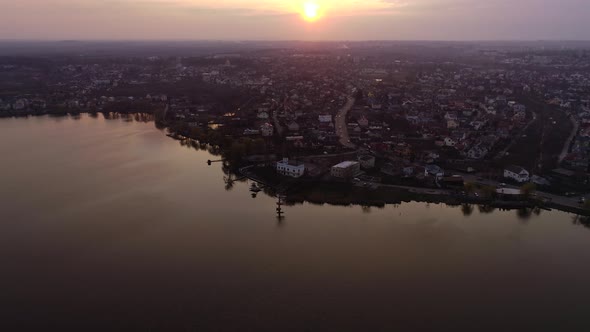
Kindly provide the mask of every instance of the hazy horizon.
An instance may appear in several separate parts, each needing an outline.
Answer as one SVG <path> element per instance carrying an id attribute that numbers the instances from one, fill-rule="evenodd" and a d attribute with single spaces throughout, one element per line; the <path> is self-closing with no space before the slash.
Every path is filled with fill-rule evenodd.
<path id="1" fill-rule="evenodd" d="M 171 42 L 185 43 L 196 42 L 221 42 L 236 43 L 259 42 L 304 42 L 313 43 L 332 42 L 336 43 L 341 42 L 424 42 L 443 43 L 447 42 L 451 43 L 455 43 L 502 42 L 510 43 L 527 42 L 590 42 L 590 38 L 586 39 L 499 39 L 317 39 L 313 40 L 299 39 L 233 39 L 229 38 L 223 39 L 207 39 L 203 38 L 199 39 L 177 39 L 173 38 L 163 39 L 150 39 L 130 38 L 114 39 L 98 38 L 94 39 L 86 38 L 73 39 L 59 38 L 44 39 L 26 38 L 0 38 L 0 42 L 82 42 L 98 43 L 103 42 L 144 42 L 148 43 Z"/>
<path id="2" fill-rule="evenodd" d="M 503 0 L 484 2 L 473 0 L 368 0 L 360 2 L 353 0 L 315 0 L 277 1 L 227 0 L 223 1 L 203 0 L 81 0 L 58 0 L 50 2 L 35 0 L 22 0 L 3 4 L 0 14 L 0 40 L 54 41 L 69 40 L 98 41 L 200 41 L 204 40 L 237 41 L 467 41 L 522 41 L 545 40 L 590 41 L 590 22 L 586 18 L 590 12 L 590 2 L 583 0 L 565 0 L 558 2 L 546 0 L 523 0 L 518 2 Z M 306 4 L 312 4 L 312 13 L 306 13 Z"/>

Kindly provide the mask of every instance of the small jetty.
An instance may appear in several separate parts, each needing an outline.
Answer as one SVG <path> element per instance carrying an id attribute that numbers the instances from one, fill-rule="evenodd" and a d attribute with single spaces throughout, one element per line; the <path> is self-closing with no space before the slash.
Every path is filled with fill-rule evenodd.
<path id="1" fill-rule="evenodd" d="M 165 135 L 176 140 L 177 140 L 181 141 L 186 140 L 191 138 L 175 133 L 169 133 Z"/>
<path id="2" fill-rule="evenodd" d="M 279 222 L 283 221 L 285 217 L 282 209 L 283 201 L 283 197 L 282 195 L 278 195 L 277 207 L 276 210 L 277 214 L 277 218 Z"/>
<path id="3" fill-rule="evenodd" d="M 263 190 L 258 186 L 256 182 L 253 182 L 250 187 L 250 191 L 256 193 L 260 192 L 261 191 Z"/>

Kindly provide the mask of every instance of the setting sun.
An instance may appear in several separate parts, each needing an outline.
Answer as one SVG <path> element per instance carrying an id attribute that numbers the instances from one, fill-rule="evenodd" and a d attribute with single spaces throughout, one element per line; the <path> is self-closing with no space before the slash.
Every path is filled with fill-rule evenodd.
<path id="1" fill-rule="evenodd" d="M 308 21 L 314 21 L 318 19 L 320 15 L 320 7 L 317 3 L 313 2 L 305 2 L 303 5 L 303 10 L 302 14 L 304 18 Z"/>

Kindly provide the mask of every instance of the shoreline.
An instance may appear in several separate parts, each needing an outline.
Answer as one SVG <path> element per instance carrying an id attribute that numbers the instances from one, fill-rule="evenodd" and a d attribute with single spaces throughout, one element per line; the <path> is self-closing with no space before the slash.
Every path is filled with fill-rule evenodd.
<path id="1" fill-rule="evenodd" d="M 439 204 L 445 204 L 450 206 L 473 205 L 479 205 L 492 208 L 512 210 L 527 209 L 557 210 L 582 216 L 590 217 L 590 211 L 581 207 L 574 207 L 540 199 L 518 200 L 502 200 L 463 195 L 454 190 L 404 186 L 375 184 L 376 188 L 358 186 L 351 183 L 302 180 L 291 181 L 291 188 L 286 188 L 286 192 L 281 192 L 280 188 L 284 189 L 286 181 L 277 182 L 267 178 L 249 169 L 248 174 L 240 172 L 240 174 L 273 189 L 275 195 L 285 195 L 287 204 L 300 204 L 307 202 L 314 204 L 326 204 L 346 206 L 354 205 L 382 207 L 386 205 L 416 202 Z"/>
<path id="2" fill-rule="evenodd" d="M 452 206 L 467 204 L 485 205 L 493 208 L 522 209 L 530 208 L 553 209 L 582 216 L 590 216 L 590 211 L 581 207 L 562 204 L 553 200 L 543 200 L 513 201 L 489 199 L 459 195 L 452 190 L 398 185 L 388 185 L 377 183 L 372 183 L 373 189 L 356 186 L 351 183 L 329 182 L 305 180 L 298 179 L 293 181 L 287 181 L 282 178 L 280 183 L 265 178 L 255 171 L 250 171 L 246 174 L 241 171 L 248 165 L 244 164 L 234 168 L 235 173 L 246 177 L 253 181 L 259 182 L 276 191 L 277 187 L 281 191 L 291 191 L 289 187 L 302 186 L 308 188 L 296 188 L 294 193 L 288 193 L 286 202 L 294 204 L 308 202 L 315 204 L 356 205 L 383 206 L 389 204 L 399 204 L 403 202 L 419 202 L 441 204 L 446 204 Z M 25 118 L 39 116 L 78 116 L 82 114 L 95 115 L 100 113 L 104 115 L 114 113 L 99 111 L 95 112 L 84 111 L 78 112 L 52 113 L 48 112 L 41 114 L 0 115 L 0 118 Z M 126 115 L 143 114 L 151 113 L 133 112 L 125 113 L 113 112 Z M 177 140 L 179 139 L 168 134 L 170 138 Z M 337 191 L 346 195 L 337 195 Z M 170 128 L 164 123 L 164 128 Z M 326 190 L 329 186 L 332 192 Z"/>

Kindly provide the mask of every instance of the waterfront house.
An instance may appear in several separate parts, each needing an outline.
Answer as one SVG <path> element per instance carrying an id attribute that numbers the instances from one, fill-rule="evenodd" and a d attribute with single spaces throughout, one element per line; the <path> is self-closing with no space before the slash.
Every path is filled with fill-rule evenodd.
<path id="1" fill-rule="evenodd" d="M 529 172 L 523 168 L 519 166 L 516 166 L 512 165 L 507 167 L 506 167 L 504 171 L 504 178 L 511 179 L 517 182 L 521 183 L 528 182 L 530 178 Z"/>
<path id="2" fill-rule="evenodd" d="M 348 179 L 353 177 L 360 173 L 360 163 L 355 161 L 345 161 L 333 166 L 331 169 L 331 175 L 334 177 L 344 179 Z"/>
<path id="3" fill-rule="evenodd" d="M 279 174 L 295 178 L 299 178 L 303 176 L 305 172 L 305 164 L 302 162 L 294 160 L 289 160 L 288 158 L 284 158 L 283 160 L 276 163 L 276 170 Z"/>
<path id="4" fill-rule="evenodd" d="M 496 191 L 497 197 L 504 201 L 518 201 L 523 199 L 524 197 L 520 189 L 508 188 L 498 188 Z"/>

